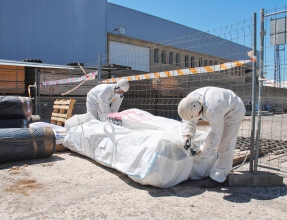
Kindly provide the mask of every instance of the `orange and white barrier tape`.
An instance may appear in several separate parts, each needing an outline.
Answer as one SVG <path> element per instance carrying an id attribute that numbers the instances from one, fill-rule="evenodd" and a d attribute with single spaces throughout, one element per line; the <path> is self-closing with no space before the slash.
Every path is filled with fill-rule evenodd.
<path id="1" fill-rule="evenodd" d="M 248 56 L 252 59 L 248 60 L 243 60 L 228 62 L 222 64 L 207 66 L 193 68 L 189 68 L 176 70 L 166 71 L 151 73 L 139 74 L 141 75 L 126 76 L 102 80 L 101 83 L 115 83 L 121 79 L 127 79 L 128 81 L 132 81 L 150 79 L 154 79 L 167 77 L 171 77 L 188 75 L 204 73 L 210 73 L 225 70 L 244 65 L 244 64 L 252 62 L 256 62 L 256 56 L 253 55 L 253 51 L 249 51 Z M 72 78 L 43 82 L 39 85 L 42 87 L 42 86 L 62 84 L 84 81 L 81 83 L 73 89 L 67 92 L 62 94 L 63 95 L 67 94 L 74 90 L 84 83 L 85 81 L 89 80 L 93 80 L 98 73 L 98 71 L 86 74 L 84 70 L 83 70 L 85 74 L 81 77 L 76 78 Z"/>
<path id="2" fill-rule="evenodd" d="M 256 57 L 252 55 L 251 60 L 244 60 L 229 62 L 217 65 L 199 67 L 193 68 L 189 68 L 176 70 L 157 72 L 153 73 L 149 73 L 137 75 L 120 77 L 108 79 L 101 81 L 101 83 L 115 83 L 121 79 L 127 79 L 128 81 L 132 81 L 150 79 L 154 79 L 167 77 L 171 77 L 189 75 L 203 73 L 210 73 L 218 71 L 225 70 L 244 65 L 245 64 L 251 62 L 256 62 Z"/>
<path id="3" fill-rule="evenodd" d="M 91 72 L 80 77 L 73 78 L 69 78 L 65 79 L 55 80 L 43 82 L 39 85 L 42 87 L 42 86 L 53 85 L 63 84 L 79 82 L 86 80 L 84 81 L 88 80 L 92 80 L 96 78 L 95 77 L 98 73 L 98 71 L 94 72 Z"/>

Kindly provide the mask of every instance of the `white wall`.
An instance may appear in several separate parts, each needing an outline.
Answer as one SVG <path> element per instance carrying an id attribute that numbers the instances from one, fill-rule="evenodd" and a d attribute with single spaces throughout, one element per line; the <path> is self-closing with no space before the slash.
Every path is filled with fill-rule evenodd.
<path id="1" fill-rule="evenodd" d="M 149 48 L 144 47 L 130 44 L 122 43 L 113 41 L 109 41 L 109 54 L 110 58 L 109 63 L 112 64 L 116 64 L 130 67 L 134 70 L 136 70 L 146 72 L 150 72 L 150 52 Z"/>

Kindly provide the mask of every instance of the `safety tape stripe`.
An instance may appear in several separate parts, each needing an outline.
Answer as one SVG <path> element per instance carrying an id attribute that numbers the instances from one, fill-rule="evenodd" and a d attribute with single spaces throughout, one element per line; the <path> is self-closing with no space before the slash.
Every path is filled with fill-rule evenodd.
<path id="1" fill-rule="evenodd" d="M 206 73 L 210 73 L 229 69 L 234 67 L 241 66 L 247 63 L 252 62 L 256 62 L 256 56 L 252 56 L 250 60 L 242 60 L 229 62 L 217 65 L 200 67 L 183 69 L 151 73 L 147 73 L 139 75 L 127 76 L 115 78 L 107 79 L 104 80 L 100 83 L 115 83 L 121 79 L 126 79 L 129 81 L 143 80 L 148 79 L 159 78 L 177 76 L 189 75 L 193 74 Z M 75 82 L 79 82 L 84 80 L 88 80 L 95 79 L 95 77 L 98 73 L 97 70 L 96 72 L 92 72 L 85 75 L 81 77 L 76 78 L 72 78 L 42 82 L 41 85 L 42 86 L 61 84 L 63 84 Z"/>
<path id="2" fill-rule="evenodd" d="M 157 71 L 155 74 L 154 72 L 155 78 L 160 78 L 160 75 Z"/>
<path id="3" fill-rule="evenodd" d="M 225 70 L 229 68 L 224 64 L 220 64 L 221 69 Z"/>
<path id="4" fill-rule="evenodd" d="M 173 75 L 168 71 L 165 71 L 166 76 L 168 76 L 168 77 Z"/>
<path id="5" fill-rule="evenodd" d="M 236 66 L 242 66 L 244 64 L 239 62 L 240 61 L 235 61 L 232 63 Z"/>
<path id="6" fill-rule="evenodd" d="M 220 71 L 222 70 L 220 65 L 216 65 L 215 67 L 214 65 L 214 70 L 215 72 Z"/>
<path id="7" fill-rule="evenodd" d="M 250 62 L 253 62 L 252 58 L 251 60 L 244 60 L 234 61 L 216 65 L 200 67 L 183 69 L 168 71 L 159 72 L 142 74 L 142 75 L 129 76 L 125 77 L 121 77 L 121 78 L 125 78 L 129 81 L 140 80 L 158 78 L 186 75 L 204 73 L 210 73 L 228 69 L 243 65 Z M 108 79 L 102 82 L 109 83 L 114 82 L 119 80 L 119 78 L 111 78 L 113 79 Z M 255 58 L 254 61 L 256 61 Z"/>
<path id="8" fill-rule="evenodd" d="M 207 72 L 214 72 L 214 69 L 210 66 L 206 66 L 203 68 L 205 68 Z"/>
<path id="9" fill-rule="evenodd" d="M 143 74 L 145 78 L 146 79 L 150 79 L 151 77 L 150 78 L 149 74 Z"/>
<path id="10" fill-rule="evenodd" d="M 252 62 L 252 60 L 241 60 L 237 61 L 234 61 L 216 65 L 211 66 L 207 66 L 192 68 L 183 69 L 168 71 L 149 73 L 138 75 L 122 77 L 107 79 L 101 82 L 103 83 L 107 83 L 116 82 L 121 79 L 126 79 L 129 81 L 140 80 L 149 79 L 160 78 L 176 76 L 188 75 L 192 74 L 205 73 L 210 73 L 218 71 L 225 70 L 238 66 L 241 66 L 247 63 Z"/>
<path id="11" fill-rule="evenodd" d="M 189 68 L 192 73 L 197 74 L 198 72 L 196 68 Z"/>
<path id="12" fill-rule="evenodd" d="M 40 86 L 56 85 L 59 84 L 73 83 L 78 82 L 85 80 L 95 79 L 95 77 L 98 73 L 98 71 L 94 72 L 92 72 L 87 74 L 80 77 L 72 78 L 63 79 L 59 80 L 55 80 L 43 82 L 42 81 Z"/>
<path id="13" fill-rule="evenodd" d="M 183 71 L 181 70 L 177 70 L 177 74 L 180 75 L 184 75 Z"/>

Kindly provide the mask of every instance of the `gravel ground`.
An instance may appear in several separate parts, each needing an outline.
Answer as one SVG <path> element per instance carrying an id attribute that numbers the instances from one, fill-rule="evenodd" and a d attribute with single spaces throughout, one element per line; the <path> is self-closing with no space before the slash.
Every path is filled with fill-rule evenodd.
<path id="1" fill-rule="evenodd" d="M 70 151 L 57 152 L 51 157 L 18 162 L 10 165 L 0 170 L 0 220 L 29 219 L 132 219 L 245 219 L 287 219 L 287 158 L 286 154 L 275 155 L 271 151 L 259 160 L 259 170 L 274 172 L 284 177 L 284 186 L 262 187 L 228 187 L 206 188 L 201 187 L 205 180 L 188 180 L 171 188 L 163 189 L 150 186 L 144 186 L 134 182 L 127 176 L 113 169 L 105 167 L 88 158 L 82 156 Z M 282 131 L 278 134 L 274 129 L 283 130 L 281 126 L 283 116 L 278 116 L 278 123 L 276 116 L 265 119 L 263 133 L 266 138 L 272 138 L 274 133 L 284 141 L 286 134 Z M 247 131 L 250 121 L 247 117 L 241 129 L 249 135 L 251 130 Z M 249 170 L 249 163 L 246 163 L 235 170 Z M 268 123 L 272 128 L 266 127 Z"/>

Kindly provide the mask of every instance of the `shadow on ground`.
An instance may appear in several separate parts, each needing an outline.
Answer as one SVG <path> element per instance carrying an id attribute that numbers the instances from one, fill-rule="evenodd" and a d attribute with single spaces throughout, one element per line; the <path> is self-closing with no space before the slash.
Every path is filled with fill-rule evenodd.
<path id="1" fill-rule="evenodd" d="M 28 160 L 13 161 L 11 162 L 0 163 L 0 170 L 3 169 L 9 169 L 14 166 L 22 166 L 26 164 L 29 165 L 41 164 L 64 160 L 64 158 L 58 156 L 54 154 L 54 155 L 51 156 L 46 158 L 26 159 Z"/>
<path id="2" fill-rule="evenodd" d="M 187 180 L 172 187 L 168 188 L 159 188 L 154 186 L 146 185 L 142 185 L 134 181 L 126 175 L 112 168 L 104 166 L 93 160 L 89 158 L 70 151 L 66 151 L 72 156 L 79 157 L 85 159 L 107 171 L 115 175 L 128 185 L 136 189 L 140 190 L 144 190 L 148 192 L 150 196 L 155 197 L 184 197 L 186 198 L 196 196 L 202 194 L 207 191 L 211 191 L 224 194 L 223 199 L 231 202 L 238 203 L 245 203 L 249 202 L 253 199 L 260 200 L 270 200 L 287 195 L 287 185 L 282 186 L 262 187 L 227 187 L 205 188 L 201 188 L 205 180 Z"/>
<path id="3" fill-rule="evenodd" d="M 224 195 L 223 199 L 224 199 L 231 202 L 238 203 L 246 203 L 251 201 L 252 200 L 270 200 L 285 196 L 287 195 L 287 187 L 286 185 L 284 186 L 260 187 L 234 187 L 218 188 L 210 189 L 208 190 L 220 193 L 224 193 Z"/>

